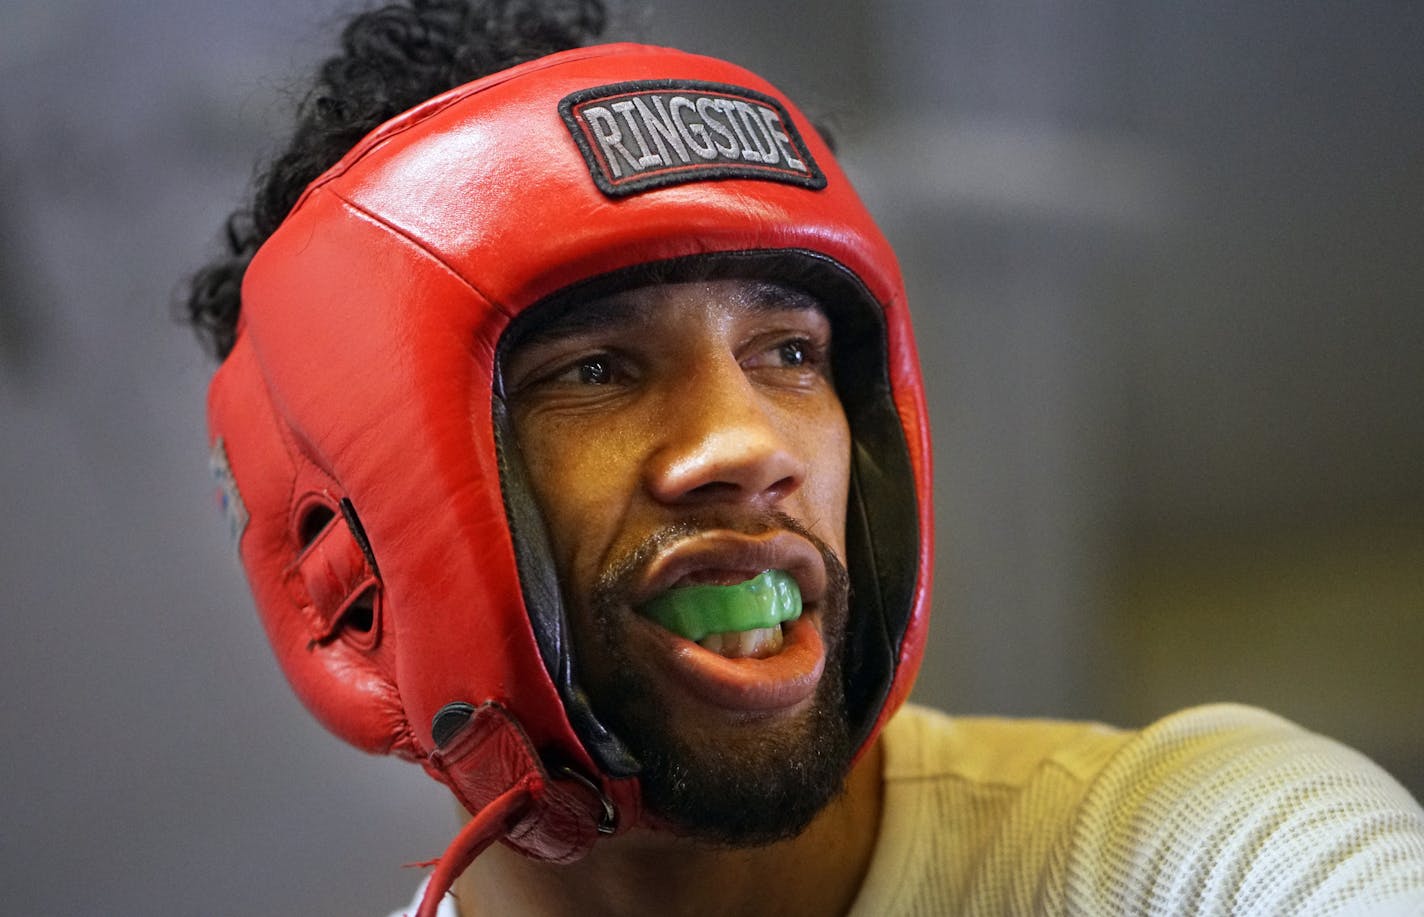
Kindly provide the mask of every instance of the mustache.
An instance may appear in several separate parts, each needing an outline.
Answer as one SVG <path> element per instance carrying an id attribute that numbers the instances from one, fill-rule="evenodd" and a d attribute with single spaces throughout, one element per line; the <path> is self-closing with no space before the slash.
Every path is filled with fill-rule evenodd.
<path id="1" fill-rule="evenodd" d="M 754 537 L 776 530 L 789 530 L 810 542 L 822 556 L 833 592 L 845 589 L 847 574 L 844 564 L 827 543 L 813 533 L 801 522 L 780 510 L 766 510 L 749 513 L 742 510 L 737 512 L 701 512 L 659 528 L 634 547 L 612 559 L 600 574 L 592 590 L 591 605 L 599 614 L 624 602 L 623 598 L 630 594 L 642 571 L 659 555 L 680 541 L 706 531 L 729 531 Z"/>

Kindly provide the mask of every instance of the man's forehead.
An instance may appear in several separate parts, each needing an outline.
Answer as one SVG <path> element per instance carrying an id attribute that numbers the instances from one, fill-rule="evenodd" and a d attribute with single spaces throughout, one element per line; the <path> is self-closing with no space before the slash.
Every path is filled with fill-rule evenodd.
<path id="1" fill-rule="evenodd" d="M 605 330 L 612 326 L 635 324 L 645 321 L 660 309 L 675 307 L 700 297 L 717 302 L 733 310 L 754 313 L 788 310 L 795 311 L 809 310 L 826 313 L 821 300 L 805 290 L 773 280 L 745 278 L 646 284 L 602 295 L 563 301 L 546 312 L 536 309 L 520 332 L 514 346 L 520 347 L 535 343 Z"/>

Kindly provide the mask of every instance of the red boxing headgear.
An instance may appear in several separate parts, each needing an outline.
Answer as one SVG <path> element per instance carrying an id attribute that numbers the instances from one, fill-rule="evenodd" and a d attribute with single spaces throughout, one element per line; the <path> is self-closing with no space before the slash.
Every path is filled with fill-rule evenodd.
<path id="1" fill-rule="evenodd" d="M 478 813 L 517 783 L 535 804 L 503 818 L 498 833 L 527 854 L 561 862 L 581 855 L 597 833 L 626 827 L 638 818 L 638 763 L 596 717 L 580 690 L 556 575 L 509 431 L 498 375 L 500 341 L 513 321 L 534 305 L 685 275 L 774 277 L 806 289 L 825 303 L 836 330 L 835 379 L 854 440 L 846 560 L 853 586 L 844 671 L 851 732 L 863 751 L 910 691 L 926 634 L 931 533 L 928 436 L 917 360 L 896 259 L 816 131 L 795 107 L 763 79 L 725 62 L 666 49 L 622 44 L 571 50 L 527 63 L 444 93 L 378 128 L 310 187 L 246 270 L 237 343 L 212 382 L 209 404 L 214 464 L 268 637 L 297 694 L 329 729 L 362 749 L 416 759 Z"/>

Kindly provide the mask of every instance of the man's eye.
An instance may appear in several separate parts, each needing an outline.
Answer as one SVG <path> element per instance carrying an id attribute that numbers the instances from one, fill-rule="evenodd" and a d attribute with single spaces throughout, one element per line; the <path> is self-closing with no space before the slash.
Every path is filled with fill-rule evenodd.
<path id="1" fill-rule="evenodd" d="M 547 377 L 549 382 L 571 385 L 590 385 L 599 386 L 613 384 L 617 379 L 619 372 L 614 358 L 606 353 L 599 353 L 580 358 Z"/>
<path id="2" fill-rule="evenodd" d="M 758 346 L 754 353 L 747 358 L 744 365 L 748 368 L 822 372 L 826 366 L 828 354 L 828 344 L 822 343 L 813 337 L 795 335 L 782 338 L 778 336 Z"/>
<path id="3" fill-rule="evenodd" d="M 612 380 L 612 372 L 608 358 L 599 356 L 586 359 L 581 361 L 573 368 L 580 383 L 590 385 L 602 385 L 609 384 Z"/>
<path id="4" fill-rule="evenodd" d="M 784 365 L 790 367 L 798 367 L 806 364 L 808 343 L 804 340 L 796 339 L 784 343 L 779 346 L 779 355 Z"/>

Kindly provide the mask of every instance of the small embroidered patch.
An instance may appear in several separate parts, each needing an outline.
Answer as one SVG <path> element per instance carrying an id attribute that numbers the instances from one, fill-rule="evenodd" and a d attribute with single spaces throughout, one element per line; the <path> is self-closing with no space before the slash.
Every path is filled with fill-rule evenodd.
<path id="1" fill-rule="evenodd" d="M 249 515 L 241 496 L 231 469 L 222 438 L 218 437 L 214 442 L 210 455 L 209 468 L 218 486 L 217 498 L 231 537 L 235 543 L 240 539 L 249 521 Z"/>
<path id="2" fill-rule="evenodd" d="M 619 83 L 581 90 L 563 98 L 559 111 L 584 157 L 597 186 L 608 196 L 619 197 L 665 186 L 689 182 L 735 178 L 761 179 L 821 189 L 827 181 L 809 152 L 789 113 L 777 100 L 748 88 L 697 81 L 658 80 Z"/>

